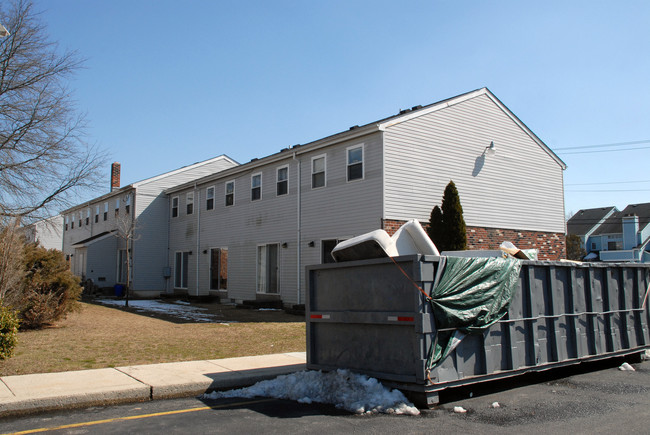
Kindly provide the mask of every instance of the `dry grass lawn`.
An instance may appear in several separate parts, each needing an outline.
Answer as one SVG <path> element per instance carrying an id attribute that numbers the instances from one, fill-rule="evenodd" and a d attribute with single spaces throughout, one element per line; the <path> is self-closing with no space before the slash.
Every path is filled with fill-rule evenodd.
<path id="1" fill-rule="evenodd" d="M 118 309 L 83 303 L 81 311 L 69 315 L 67 319 L 52 327 L 42 330 L 20 332 L 14 357 L 0 362 L 0 376 L 35 373 L 41 373 L 143 364 L 233 357 L 299 351 L 305 351 L 305 322 L 253 322 L 224 324 L 206 323 L 188 323 L 180 324 L 123 311 Z"/>

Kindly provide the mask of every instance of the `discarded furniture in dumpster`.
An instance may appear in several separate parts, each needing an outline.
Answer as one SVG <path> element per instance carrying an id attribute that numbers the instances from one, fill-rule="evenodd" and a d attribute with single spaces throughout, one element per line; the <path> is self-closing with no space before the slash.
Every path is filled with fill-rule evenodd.
<path id="1" fill-rule="evenodd" d="M 307 368 L 318 370 L 350 369 L 376 378 L 386 385 L 401 390 L 420 406 L 438 403 L 438 392 L 447 388 L 611 357 L 641 353 L 650 346 L 648 295 L 650 280 L 650 265 L 629 263 L 620 264 L 582 263 L 494 259 L 473 259 L 487 261 L 517 262 L 519 266 L 510 300 L 505 306 L 508 313 L 485 329 L 460 327 L 442 328 L 434 313 L 435 302 L 429 297 L 444 278 L 445 265 L 452 257 L 413 255 L 311 266 L 307 267 L 309 285 L 306 303 L 307 337 Z M 485 313 L 474 312 L 478 319 Z"/>

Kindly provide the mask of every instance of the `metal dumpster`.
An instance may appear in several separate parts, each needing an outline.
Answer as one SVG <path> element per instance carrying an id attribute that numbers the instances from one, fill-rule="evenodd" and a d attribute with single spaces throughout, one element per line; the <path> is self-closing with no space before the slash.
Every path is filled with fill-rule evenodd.
<path id="1" fill-rule="evenodd" d="M 307 336 L 307 368 L 318 370 L 350 369 L 381 380 L 385 385 L 402 390 L 419 406 L 437 404 L 439 391 L 448 388 L 593 360 L 643 352 L 650 344 L 650 312 L 646 295 L 650 284 L 650 264 L 618 264 L 522 261 L 516 290 L 506 316 L 479 334 L 467 335 L 453 351 L 436 366 L 428 371 L 427 358 L 437 332 L 431 307 L 417 285 L 430 295 L 441 257 L 415 255 L 400 257 L 348 262 L 307 267 L 308 289 L 306 304 Z"/>

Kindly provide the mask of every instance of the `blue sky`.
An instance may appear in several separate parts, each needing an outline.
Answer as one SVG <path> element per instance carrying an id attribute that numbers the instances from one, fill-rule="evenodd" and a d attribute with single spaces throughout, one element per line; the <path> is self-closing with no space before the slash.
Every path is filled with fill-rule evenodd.
<path id="1" fill-rule="evenodd" d="M 109 151 L 111 161 L 122 162 L 122 185 L 222 154 L 243 163 L 295 144 L 301 144 L 397 113 L 398 109 L 427 104 L 486 86 L 565 161 L 566 213 L 579 209 L 650 201 L 650 29 L 650 1 L 556 1 L 534 2 L 508 1 L 296 1 L 131 1 L 34 0 L 52 40 L 58 41 L 61 47 L 78 51 L 87 61 L 71 84 L 80 111 L 86 112 L 90 122 L 89 139 Z M 565 148 L 637 141 L 645 141 L 631 146 L 570 149 Z"/>

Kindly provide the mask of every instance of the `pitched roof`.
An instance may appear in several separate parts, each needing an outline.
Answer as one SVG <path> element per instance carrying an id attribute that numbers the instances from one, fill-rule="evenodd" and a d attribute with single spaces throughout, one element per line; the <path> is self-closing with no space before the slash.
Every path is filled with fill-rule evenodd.
<path id="1" fill-rule="evenodd" d="M 336 133 L 326 137 L 300 145 L 295 145 L 290 148 L 286 148 L 279 152 L 262 158 L 256 158 L 240 166 L 224 170 L 217 174 L 207 176 L 195 181 L 200 184 L 224 177 L 229 177 L 236 173 L 249 170 L 285 157 L 288 150 L 299 154 L 378 131 L 382 131 L 392 126 L 463 102 L 485 94 L 489 98 L 548 154 L 554 160 L 559 164 L 562 169 L 566 169 L 566 165 L 563 161 L 487 88 L 478 89 L 423 106 L 419 105 L 408 109 L 400 110 L 397 114 L 359 126 L 355 125 L 344 131 Z M 195 182 L 178 185 L 164 191 L 168 194 L 183 190 Z"/>
<path id="2" fill-rule="evenodd" d="M 608 207 L 604 207 L 580 210 L 571 217 L 567 222 L 567 233 L 569 234 L 582 236 L 587 234 L 594 228 L 600 224 L 606 216 L 617 209 L 613 206 Z"/>
<path id="3" fill-rule="evenodd" d="M 622 217 L 630 215 L 635 215 L 639 217 L 639 229 L 642 229 L 650 223 L 650 203 L 642 203 L 640 204 L 633 204 L 629 205 L 622 211 L 618 211 L 610 216 L 594 233 L 595 235 L 610 234 L 623 234 Z"/>

